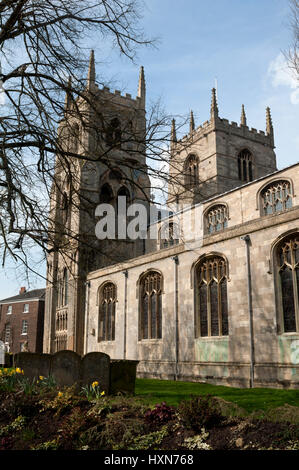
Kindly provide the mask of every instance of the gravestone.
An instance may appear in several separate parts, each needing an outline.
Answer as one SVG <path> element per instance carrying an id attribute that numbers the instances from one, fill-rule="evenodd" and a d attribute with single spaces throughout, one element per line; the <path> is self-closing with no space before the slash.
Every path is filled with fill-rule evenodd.
<path id="1" fill-rule="evenodd" d="M 87 354 L 82 358 L 81 363 L 81 384 L 90 384 L 95 381 L 98 381 L 100 389 L 104 391 L 107 395 L 109 393 L 110 383 L 110 358 L 107 354 L 99 352 L 92 352 Z"/>
<path id="2" fill-rule="evenodd" d="M 129 393 L 134 393 L 136 373 L 136 368 L 139 361 L 129 360 L 111 360 L 107 354 L 99 352 L 93 352 L 86 354 L 81 360 L 81 356 L 74 352 L 69 350 L 65 350 L 52 354 L 45 354 L 25 352 L 16 353 L 13 357 L 13 365 L 22 369 L 25 376 L 32 380 L 41 376 L 47 377 L 52 376 L 59 387 L 70 386 L 76 385 L 78 390 L 80 386 L 89 385 L 97 381 L 101 390 L 107 394 L 120 392 Z"/>
<path id="3" fill-rule="evenodd" d="M 0 366 L 5 364 L 5 345 L 3 341 L 0 341 Z"/>
<path id="4" fill-rule="evenodd" d="M 24 375 L 31 380 L 40 376 L 48 377 L 50 374 L 50 367 L 51 355 L 49 354 L 36 353 L 24 352 L 19 352 L 14 357 L 14 363 L 15 367 L 19 367 L 24 371 Z"/>
<path id="5" fill-rule="evenodd" d="M 76 353 L 72 351 L 68 350 L 64 350 L 56 353 L 52 355 L 51 360 L 50 374 L 52 375 L 56 382 L 58 386 L 71 386 L 75 384 L 79 384 L 80 380 L 80 375 L 81 357 Z"/>
<path id="6" fill-rule="evenodd" d="M 110 392 L 111 394 L 119 392 L 128 393 L 134 393 L 135 388 L 136 370 L 139 361 L 131 360 L 110 360 Z"/>

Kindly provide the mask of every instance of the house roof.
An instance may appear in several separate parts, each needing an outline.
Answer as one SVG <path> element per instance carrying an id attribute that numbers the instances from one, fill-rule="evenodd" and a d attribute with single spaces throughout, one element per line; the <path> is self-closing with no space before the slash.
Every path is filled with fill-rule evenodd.
<path id="1" fill-rule="evenodd" d="M 0 304 L 7 303 L 11 303 L 28 300 L 28 301 L 33 300 L 44 300 L 45 298 L 45 288 L 41 289 L 36 289 L 19 294 L 15 296 L 0 300 Z"/>

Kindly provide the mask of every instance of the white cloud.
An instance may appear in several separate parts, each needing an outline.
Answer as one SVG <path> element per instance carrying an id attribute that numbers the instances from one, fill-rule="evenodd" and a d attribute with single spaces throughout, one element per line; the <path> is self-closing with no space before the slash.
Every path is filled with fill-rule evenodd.
<path id="1" fill-rule="evenodd" d="M 283 86 L 287 86 L 292 90 L 290 93 L 290 102 L 295 105 L 299 103 L 299 91 L 298 82 L 293 75 L 287 64 L 286 60 L 282 54 L 280 53 L 270 64 L 268 68 L 268 76 L 270 77 L 271 81 L 273 87 Z"/>

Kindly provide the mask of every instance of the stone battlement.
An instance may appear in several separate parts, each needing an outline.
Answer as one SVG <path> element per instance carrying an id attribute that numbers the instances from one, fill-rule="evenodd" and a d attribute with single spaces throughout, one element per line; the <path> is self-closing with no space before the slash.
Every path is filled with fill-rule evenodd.
<path id="1" fill-rule="evenodd" d="M 99 94 L 100 95 L 104 95 L 105 97 L 109 95 L 111 98 L 111 100 L 115 99 L 116 96 L 118 100 L 119 99 L 120 99 L 120 103 L 123 104 L 130 104 L 130 107 L 133 103 L 135 105 L 139 105 L 140 97 L 136 96 L 136 98 L 132 97 L 131 93 L 124 92 L 126 93 L 122 94 L 120 90 L 115 89 L 117 90 L 112 91 L 109 87 L 105 86 L 104 85 L 101 89 L 96 85 L 95 85 Z"/>
<path id="2" fill-rule="evenodd" d="M 234 121 L 230 121 L 224 118 L 217 118 L 214 122 L 211 120 L 207 120 L 200 125 L 190 133 L 185 135 L 174 143 L 174 147 L 175 147 L 177 151 L 181 150 L 183 146 L 193 143 L 195 141 L 207 136 L 208 133 L 216 129 L 216 130 L 221 131 L 232 134 L 262 143 L 268 145 L 272 146 L 272 136 L 264 131 L 262 130 L 258 130 L 255 128 L 250 128 L 246 125 L 240 124 Z"/>

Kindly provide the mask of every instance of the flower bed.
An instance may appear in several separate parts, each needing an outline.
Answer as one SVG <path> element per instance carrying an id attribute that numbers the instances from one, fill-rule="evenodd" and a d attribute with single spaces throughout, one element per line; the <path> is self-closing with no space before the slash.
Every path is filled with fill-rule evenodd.
<path id="1" fill-rule="evenodd" d="M 101 387 L 100 381 L 96 380 L 88 386 L 82 386 L 79 392 L 73 387 L 58 387 L 52 378 L 40 376 L 30 382 L 22 373 L 22 369 L 0 369 L 0 450 L 148 450 L 157 449 L 174 450 L 277 449 L 299 449 L 298 408 L 289 406 L 286 414 L 287 420 L 279 419 L 285 412 L 278 409 L 276 414 L 259 416 L 250 414 L 232 404 L 211 396 L 199 397 L 192 397 L 181 402 L 179 406 L 169 406 L 163 402 L 150 407 L 140 398 L 132 396 L 106 396 Z"/>

